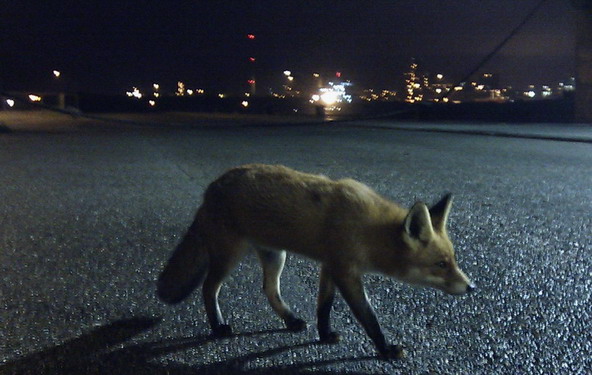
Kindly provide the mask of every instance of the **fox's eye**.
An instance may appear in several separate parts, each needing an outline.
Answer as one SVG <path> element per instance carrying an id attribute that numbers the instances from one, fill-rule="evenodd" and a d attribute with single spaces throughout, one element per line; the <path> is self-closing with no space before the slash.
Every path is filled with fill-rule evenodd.
<path id="1" fill-rule="evenodd" d="M 445 261 L 441 261 L 437 263 L 436 262 L 436 266 L 440 268 L 444 269 L 448 267 L 448 263 Z"/>

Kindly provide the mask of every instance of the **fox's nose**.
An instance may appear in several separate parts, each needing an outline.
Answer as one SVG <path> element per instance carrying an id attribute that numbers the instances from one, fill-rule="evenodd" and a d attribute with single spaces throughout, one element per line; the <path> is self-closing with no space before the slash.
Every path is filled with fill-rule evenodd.
<path id="1" fill-rule="evenodd" d="M 476 286 L 472 283 L 471 283 L 467 285 L 466 292 L 469 293 L 473 292 L 476 288 Z"/>

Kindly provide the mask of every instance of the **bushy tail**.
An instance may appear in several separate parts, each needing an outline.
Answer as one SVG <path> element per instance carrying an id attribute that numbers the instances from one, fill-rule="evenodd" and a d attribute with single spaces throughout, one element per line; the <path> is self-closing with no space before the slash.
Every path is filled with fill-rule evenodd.
<path id="1" fill-rule="evenodd" d="M 157 282 L 157 296 L 164 302 L 170 304 L 175 304 L 180 302 L 187 298 L 194 290 L 202 284 L 207 274 L 209 262 L 209 258 L 203 238 L 199 234 L 199 228 L 197 228 L 197 222 L 194 223 L 182 240 L 177 246 L 171 257 L 160 275 Z"/>

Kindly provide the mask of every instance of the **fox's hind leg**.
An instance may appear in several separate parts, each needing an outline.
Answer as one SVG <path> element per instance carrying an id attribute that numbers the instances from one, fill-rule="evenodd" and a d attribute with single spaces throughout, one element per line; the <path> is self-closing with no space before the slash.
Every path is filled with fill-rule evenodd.
<path id="1" fill-rule="evenodd" d="M 258 247 L 257 252 L 263 268 L 264 278 L 263 289 L 274 311 L 283 319 L 288 330 L 295 332 L 305 330 L 307 325 L 305 321 L 296 317 L 289 307 L 284 301 L 281 295 L 280 288 L 280 277 L 285 263 L 286 255 L 286 251 L 278 251 L 266 249 Z"/>
<path id="2" fill-rule="evenodd" d="M 235 267 L 244 254 L 244 245 L 243 241 L 239 239 L 227 237 L 223 239 L 217 239 L 209 244 L 210 261 L 208 274 L 204 282 L 202 290 L 206 312 L 213 336 L 218 337 L 224 337 L 232 335 L 231 325 L 226 324 L 219 307 L 218 297 L 221 286 L 224 280 L 227 276 Z"/>
<path id="3" fill-rule="evenodd" d="M 334 299 L 336 290 L 334 281 L 332 279 L 330 274 L 327 269 L 323 266 L 320 273 L 319 291 L 317 309 L 317 327 L 321 343 L 337 343 L 340 339 L 340 333 L 331 330 L 330 318 L 330 314 Z"/>

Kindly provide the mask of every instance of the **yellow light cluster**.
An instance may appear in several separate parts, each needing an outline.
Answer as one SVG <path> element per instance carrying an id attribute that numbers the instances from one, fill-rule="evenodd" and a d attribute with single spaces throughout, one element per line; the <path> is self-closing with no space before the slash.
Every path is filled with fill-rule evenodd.
<path id="1" fill-rule="evenodd" d="M 185 94 L 185 85 L 182 81 L 178 81 L 177 84 L 177 90 L 176 95 L 179 96 L 184 96 Z"/>

